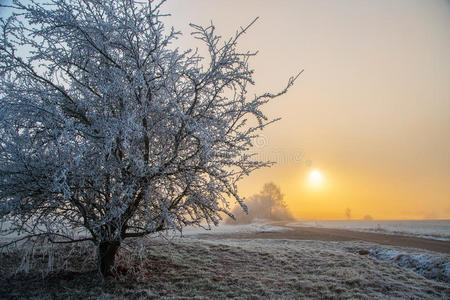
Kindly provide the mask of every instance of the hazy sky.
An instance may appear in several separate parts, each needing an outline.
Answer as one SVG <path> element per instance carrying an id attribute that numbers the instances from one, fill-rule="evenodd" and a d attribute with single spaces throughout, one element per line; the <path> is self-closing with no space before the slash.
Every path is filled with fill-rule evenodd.
<path id="1" fill-rule="evenodd" d="M 255 71 L 256 85 L 252 92 L 276 91 L 284 87 L 289 77 L 304 69 L 305 71 L 288 94 L 267 105 L 266 111 L 270 117 L 283 117 L 280 121 L 268 128 L 257 142 L 261 158 L 278 161 L 277 166 L 255 172 L 240 185 L 241 194 L 249 196 L 259 191 L 264 183 L 272 181 L 279 185 L 291 210 L 296 217 L 320 219 L 344 219 L 346 208 L 351 208 L 353 218 L 362 218 L 366 213 L 377 219 L 397 219 L 450 218 L 450 2 L 435 0 L 346 1 L 296 0 L 169 0 L 164 9 L 173 15 L 166 21 L 186 34 L 179 42 L 183 47 L 194 47 L 199 44 L 189 35 L 189 22 L 207 25 L 212 20 L 220 34 L 228 38 L 239 28 L 259 16 L 259 20 L 241 41 L 241 50 L 259 50 L 259 54 L 250 62 Z M 315 186 L 308 183 L 308 176 L 316 168 L 324 177 L 324 183 Z"/>
<path id="2" fill-rule="evenodd" d="M 345 208 L 351 208 L 354 219 L 369 214 L 378 219 L 450 218 L 450 1 L 364 1 L 238 0 L 170 0 L 164 9 L 172 13 L 170 23 L 183 32 L 189 33 L 188 23 L 208 24 L 212 19 L 219 33 L 228 38 L 240 26 L 245 25 L 258 15 L 261 19 L 241 41 L 242 50 L 260 50 L 258 56 L 252 60 L 256 82 L 254 92 L 275 91 L 283 87 L 289 77 L 302 69 L 306 70 L 289 93 L 266 107 L 268 115 L 283 119 L 269 128 L 258 142 L 261 155 L 279 162 L 276 166 L 255 172 L 240 185 L 241 192 L 247 196 L 259 191 L 265 182 L 272 181 L 279 185 L 289 206 L 297 217 L 325 219 L 345 219 Z M 317 169 L 324 175 L 324 184 L 315 187 L 308 184 L 307 178 L 312 169 Z M 180 43 L 188 48 L 196 44 L 187 33 Z"/>

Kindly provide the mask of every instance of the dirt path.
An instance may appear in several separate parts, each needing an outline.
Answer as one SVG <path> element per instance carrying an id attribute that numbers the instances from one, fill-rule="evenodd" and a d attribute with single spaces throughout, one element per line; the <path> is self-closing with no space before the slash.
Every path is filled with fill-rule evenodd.
<path id="1" fill-rule="evenodd" d="M 223 238 L 246 239 L 281 239 L 304 240 L 342 241 L 363 241 L 381 244 L 422 249 L 449 254 L 450 254 L 450 242 L 414 237 L 388 235 L 386 234 L 360 232 L 338 229 L 333 229 L 309 227 L 296 227 L 277 224 L 277 226 L 283 226 L 292 229 L 281 232 L 267 232 L 245 233 L 221 234 L 201 234 L 196 237 L 207 239 Z"/>

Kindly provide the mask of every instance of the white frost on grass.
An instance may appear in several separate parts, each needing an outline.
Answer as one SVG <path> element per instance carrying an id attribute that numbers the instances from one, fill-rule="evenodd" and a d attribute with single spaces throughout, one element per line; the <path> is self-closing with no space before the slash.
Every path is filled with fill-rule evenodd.
<path id="1" fill-rule="evenodd" d="M 409 248 L 390 246 L 383 246 L 373 243 L 353 241 L 346 242 L 336 241 L 299 241 L 268 239 L 259 239 L 255 240 L 221 240 L 220 242 L 235 246 L 252 245 L 248 248 L 264 250 L 266 251 L 270 249 L 274 252 L 297 251 L 307 246 L 313 245 L 315 253 L 324 253 L 331 249 L 337 253 L 343 251 L 350 252 L 356 254 L 362 249 L 368 250 L 370 257 L 411 270 L 426 278 L 446 283 L 450 283 L 450 255 L 429 251 Z M 357 255 L 363 258 L 364 255 Z M 324 260 L 328 259 L 324 256 Z"/>
<path id="2" fill-rule="evenodd" d="M 243 250 L 271 256 L 271 259 L 278 261 L 284 267 L 278 272 L 283 272 L 294 281 L 299 280 L 296 284 L 300 284 L 303 289 L 311 288 L 315 290 L 314 297 L 334 297 L 338 295 L 344 298 L 399 298 L 404 299 L 413 298 L 422 299 L 435 298 L 434 292 L 429 287 L 436 285 L 437 289 L 448 295 L 449 290 L 441 289 L 445 285 L 443 276 L 429 276 L 433 274 L 425 272 L 428 266 L 438 267 L 440 261 L 444 267 L 444 272 L 448 272 L 449 255 L 413 249 L 387 246 L 381 249 L 379 244 L 355 241 L 307 241 L 264 239 L 245 240 L 241 239 L 220 240 L 209 240 L 205 243 L 216 243 L 238 248 Z M 403 253 L 405 257 L 422 258 L 423 264 L 421 269 L 414 269 L 405 264 L 394 264 L 390 261 L 385 261 L 372 255 L 362 255 L 358 254 L 360 249 L 366 249 L 372 254 L 376 248 L 390 253 Z M 265 277 L 276 276 L 277 271 L 269 266 L 267 270 L 273 270 L 260 273 Z M 321 288 L 328 291 L 323 294 L 318 293 Z M 295 274 L 301 274 L 297 279 Z M 288 274 L 292 270 L 294 274 Z"/>
<path id="3" fill-rule="evenodd" d="M 44 298 L 125 299 L 281 299 L 450 299 L 450 286 L 446 283 L 427 279 L 417 273 L 389 262 L 380 260 L 370 255 L 358 255 L 360 249 L 375 249 L 381 246 L 373 243 L 351 241 L 347 242 L 308 241 L 264 239 L 213 239 L 203 240 L 195 238 L 175 238 L 170 241 L 156 238 L 138 240 L 129 240 L 126 248 L 120 249 L 116 264 L 117 276 L 103 284 L 96 277 L 91 263 L 79 263 L 86 254 L 82 251 L 76 252 L 68 261 L 64 270 L 50 272 L 42 281 L 41 270 L 46 267 L 46 258 L 36 253 L 34 268 L 26 275 L 14 274 L 13 263 L 21 258 L 18 252 L 0 253 L 0 295 L 5 298 L 11 297 L 40 299 Z M 66 255 L 68 246 L 60 245 L 55 249 L 55 256 Z M 387 246 L 385 248 L 409 253 L 409 249 Z M 419 253 L 430 254 L 427 250 Z M 133 251 L 136 247 L 143 251 Z M 448 256 L 443 255 L 448 261 Z"/>
<path id="4" fill-rule="evenodd" d="M 200 227 L 187 227 L 183 229 L 183 236 L 190 237 L 205 234 L 218 234 L 216 235 L 225 234 L 246 233 L 269 232 L 280 232 L 292 230 L 286 227 L 280 226 L 271 225 L 270 223 L 250 223 L 252 224 L 238 225 L 230 225 L 222 224 L 218 226 L 212 226 L 210 230 L 206 230 Z"/>
<path id="5" fill-rule="evenodd" d="M 450 284 L 450 262 L 448 258 L 443 255 L 439 255 L 436 253 L 411 253 L 394 249 L 376 248 L 369 251 L 371 256 L 381 260 L 393 263 L 405 268 L 411 269 L 427 278 L 442 281 Z"/>

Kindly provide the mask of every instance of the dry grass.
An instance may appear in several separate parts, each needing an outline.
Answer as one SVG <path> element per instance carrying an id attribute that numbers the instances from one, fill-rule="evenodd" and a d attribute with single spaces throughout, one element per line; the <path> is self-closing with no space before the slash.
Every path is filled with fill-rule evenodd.
<path id="1" fill-rule="evenodd" d="M 125 299 L 217 299 L 230 298 L 249 299 L 348 298 L 371 299 L 394 298 L 433 299 L 450 297 L 450 289 L 447 284 L 426 279 L 418 274 L 390 263 L 377 260 L 367 255 L 359 255 L 358 250 L 373 247 L 369 244 L 358 242 L 334 242 L 278 240 L 220 240 L 176 239 L 170 243 L 160 239 L 147 239 L 138 252 L 139 246 L 133 243 L 127 247 L 134 254 L 130 257 L 126 249 L 122 249 L 118 260 L 115 277 L 103 281 L 98 278 L 92 264 L 93 254 L 89 247 L 82 247 L 72 253 L 67 261 L 69 248 L 65 247 L 54 249 L 55 257 L 65 257 L 66 264 L 64 270 L 43 271 L 48 265 L 48 257 L 35 250 L 34 264 L 29 273 L 13 273 L 20 260 L 17 252 L 2 253 L 0 259 L 0 298 L 71 299 Z M 86 260 L 87 252 L 91 256 Z"/>

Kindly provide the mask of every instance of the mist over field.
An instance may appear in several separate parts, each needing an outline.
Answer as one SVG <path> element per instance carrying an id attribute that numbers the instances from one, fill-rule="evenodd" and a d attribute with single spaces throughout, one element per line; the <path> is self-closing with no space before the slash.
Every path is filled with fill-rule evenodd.
<path id="1" fill-rule="evenodd" d="M 248 210 L 248 214 L 238 204 L 232 211 L 232 213 L 236 219 L 227 218 L 225 224 L 248 224 L 253 222 L 282 221 L 293 221 L 295 219 L 284 201 L 284 196 L 277 185 L 271 182 L 264 185 L 261 192 L 250 197 L 245 202 Z"/>

